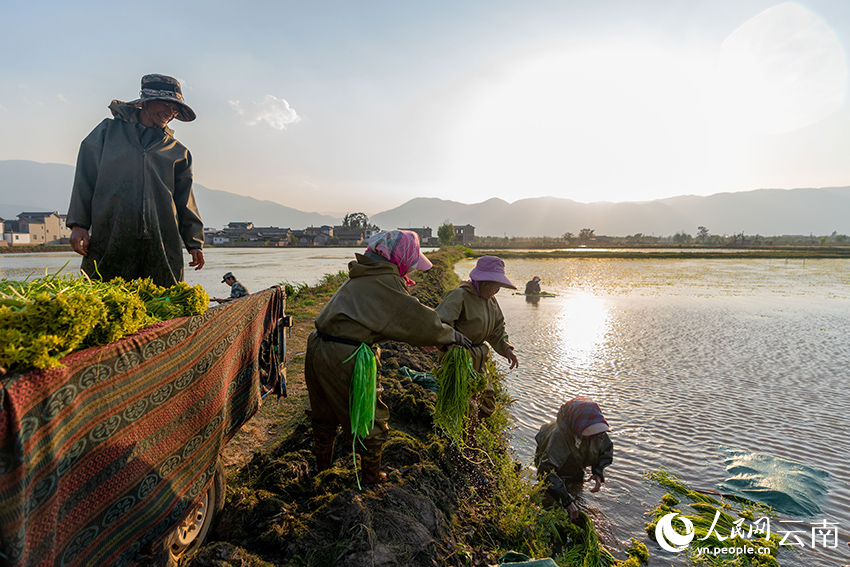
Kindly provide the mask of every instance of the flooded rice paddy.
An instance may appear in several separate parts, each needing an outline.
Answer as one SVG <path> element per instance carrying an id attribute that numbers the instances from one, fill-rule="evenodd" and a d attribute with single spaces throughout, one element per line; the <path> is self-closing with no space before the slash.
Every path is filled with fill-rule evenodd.
<path id="1" fill-rule="evenodd" d="M 502 290 L 498 297 L 521 368 L 506 373 L 516 427 L 512 443 L 521 461 L 530 465 L 535 447 L 534 436 L 542 423 L 552 420 L 563 401 L 578 396 L 596 399 L 611 425 L 616 454 L 602 492 L 584 495 L 586 503 L 601 510 L 611 523 L 609 535 L 623 542 L 633 535 L 649 544 L 654 564 L 684 565 L 682 557 L 663 551 L 645 538 L 645 513 L 657 505 L 665 491 L 644 481 L 641 472 L 666 468 L 693 488 L 715 490 L 736 472 L 734 455 L 759 453 L 774 463 L 792 462 L 816 471 L 817 480 L 801 489 L 816 505 L 810 512 L 779 516 L 799 523 L 774 526 L 776 530 L 802 530 L 807 546 L 798 553 L 784 551 L 781 565 L 832 566 L 848 563 L 847 537 L 850 532 L 850 417 L 850 262 L 843 260 L 615 260 L 507 260 L 507 274 L 520 288 L 536 274 L 542 278 L 541 287 L 558 297 L 528 298 Z M 811 546 L 812 523 L 838 523 L 838 547 Z M 787 487 L 799 478 L 782 473 L 769 480 L 789 506 L 796 495 Z M 457 273 L 465 279 L 475 261 L 456 264 Z"/>
<path id="2" fill-rule="evenodd" d="M 774 531 L 798 530 L 807 546 L 779 555 L 783 566 L 832 567 L 850 562 L 850 434 L 850 394 L 850 260 L 762 260 L 730 259 L 641 260 L 591 259 L 508 260 L 508 276 L 521 288 L 533 275 L 541 276 L 543 289 L 558 295 L 534 301 L 502 290 L 498 296 L 521 367 L 506 372 L 515 426 L 512 443 L 519 459 L 530 466 L 534 448 L 534 436 L 541 424 L 554 418 L 557 408 L 566 400 L 579 395 L 597 400 L 611 425 L 616 454 L 603 490 L 596 494 L 584 493 L 583 500 L 611 523 L 602 529 L 612 544 L 621 546 L 633 536 L 649 544 L 653 565 L 685 565 L 682 556 L 664 552 L 644 535 L 645 514 L 657 505 L 665 490 L 644 481 L 641 473 L 664 467 L 695 489 L 729 490 L 741 472 L 767 459 L 778 472 L 771 489 L 806 505 L 794 513 L 782 513 Z M 204 286 L 212 297 L 230 294 L 220 275 L 230 270 L 253 292 L 281 282 L 316 284 L 324 274 L 344 270 L 357 249 L 208 249 L 206 267 L 201 272 L 187 271 L 187 282 Z M 0 278 L 38 277 L 68 265 L 65 271 L 77 271 L 80 259 L 72 253 L 0 255 Z M 812 523 L 837 524 L 838 546 L 811 545 Z M 463 261 L 455 267 L 464 280 L 475 261 Z"/>

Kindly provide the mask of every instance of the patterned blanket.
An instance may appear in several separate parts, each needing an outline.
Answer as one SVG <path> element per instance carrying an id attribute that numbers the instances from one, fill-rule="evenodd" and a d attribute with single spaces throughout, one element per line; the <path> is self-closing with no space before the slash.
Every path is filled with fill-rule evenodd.
<path id="1" fill-rule="evenodd" d="M 279 388 L 282 375 L 277 325 L 284 313 L 285 295 L 276 287 L 206 311 L 205 315 L 182 318 L 156 324 L 117 342 L 71 354 L 62 360 L 64 367 L 1 377 L 0 382 L 0 558 L 12 566 L 127 566 L 150 551 L 186 513 L 190 505 L 212 479 L 220 449 L 257 410 L 264 394 Z"/>

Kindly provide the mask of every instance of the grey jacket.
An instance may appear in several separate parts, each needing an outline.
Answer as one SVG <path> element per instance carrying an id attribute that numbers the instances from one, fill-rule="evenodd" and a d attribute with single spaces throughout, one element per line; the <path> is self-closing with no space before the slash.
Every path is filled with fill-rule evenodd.
<path id="1" fill-rule="evenodd" d="M 398 267 L 387 261 L 377 261 L 356 253 L 356 261 L 349 262 L 349 278 L 327 303 L 315 321 L 316 330 L 330 335 L 358 341 L 371 345 L 388 340 L 402 341 L 415 346 L 448 345 L 454 342 L 454 329 L 442 322 L 434 310 L 422 304 L 409 294 L 406 283 L 399 275 Z M 355 349 L 346 345 L 349 354 Z"/>

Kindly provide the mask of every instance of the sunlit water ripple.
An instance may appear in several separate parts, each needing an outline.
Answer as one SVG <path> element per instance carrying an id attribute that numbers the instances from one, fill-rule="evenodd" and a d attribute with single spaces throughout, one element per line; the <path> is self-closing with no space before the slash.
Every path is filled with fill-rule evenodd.
<path id="1" fill-rule="evenodd" d="M 847 532 L 850 528 L 850 468 L 847 463 L 850 401 L 845 384 L 850 372 L 850 262 L 843 260 L 563 260 L 508 260 L 508 276 L 521 288 L 534 275 L 541 275 L 543 289 L 559 295 L 533 302 L 504 290 L 498 296 L 521 367 L 506 373 L 516 427 L 512 444 L 521 461 L 530 465 L 535 448 L 534 437 L 541 424 L 552 419 L 563 401 L 579 395 L 597 400 L 611 425 L 616 454 L 603 490 L 597 494 L 584 493 L 585 501 L 608 517 L 611 543 L 623 545 L 633 536 L 647 543 L 654 557 L 666 564 L 684 565 L 682 557 L 664 552 L 644 534 L 645 513 L 654 508 L 665 491 L 643 480 L 642 472 L 666 468 L 695 489 L 713 489 L 728 476 L 721 447 L 763 452 L 829 472 L 827 496 L 821 501 L 821 515 L 802 519 L 804 529 L 824 519 L 840 524 L 838 548 L 808 547 L 800 554 L 786 551 L 780 555 L 782 565 L 833 566 L 848 562 Z M 455 267 L 464 279 L 475 262 L 466 260 Z"/>

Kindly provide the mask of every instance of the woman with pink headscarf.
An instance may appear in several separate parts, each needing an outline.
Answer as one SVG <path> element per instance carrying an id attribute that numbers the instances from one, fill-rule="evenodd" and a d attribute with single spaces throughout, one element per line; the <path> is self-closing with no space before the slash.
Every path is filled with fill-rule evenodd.
<path id="1" fill-rule="evenodd" d="M 432 267 L 431 263 L 420 251 L 418 235 L 411 231 L 394 230 L 378 233 L 371 237 L 366 251 L 349 264 L 349 278 L 327 303 L 315 321 L 316 330 L 309 336 L 305 364 L 305 377 L 311 408 L 308 412 L 313 425 L 314 449 L 318 472 L 329 468 L 333 460 L 334 443 L 340 424 L 348 439 L 352 438 L 350 392 L 355 361 L 354 355 L 364 344 L 375 353 L 376 360 L 380 360 L 379 349 L 374 345 L 387 340 L 401 341 L 416 346 L 439 346 L 453 344 L 470 344 L 468 339 L 449 325 L 443 323 L 437 313 L 410 295 L 407 288 L 413 282 L 407 275 L 414 270 L 426 270 Z M 382 445 L 388 437 L 388 408 L 380 399 L 381 387 L 378 383 L 375 394 L 374 425 L 359 441 L 362 475 L 365 484 L 380 483 L 386 478 L 380 471 Z"/>

